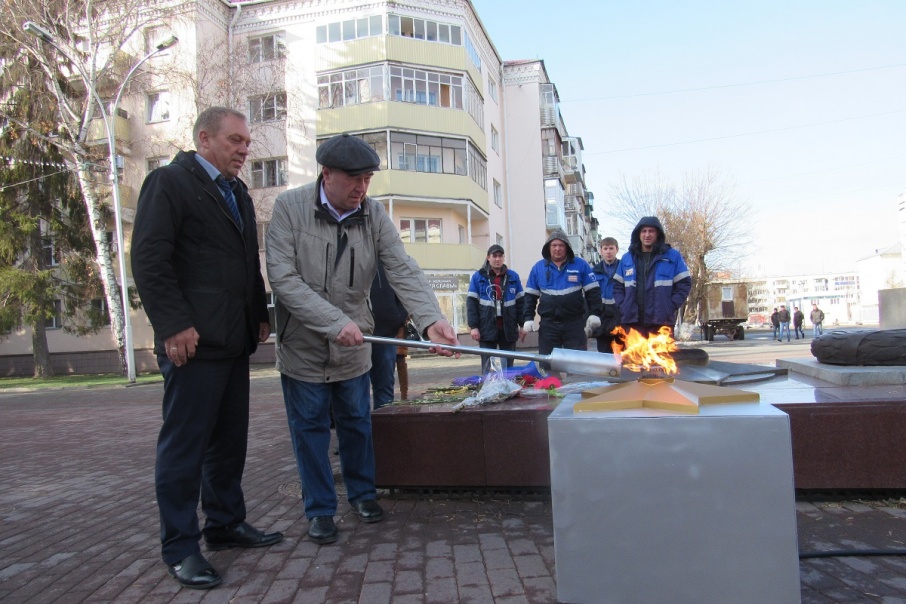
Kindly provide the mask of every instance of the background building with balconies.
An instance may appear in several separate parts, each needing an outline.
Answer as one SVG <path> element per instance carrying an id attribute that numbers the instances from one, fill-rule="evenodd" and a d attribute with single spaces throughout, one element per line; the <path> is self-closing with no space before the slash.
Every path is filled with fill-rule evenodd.
<path id="1" fill-rule="evenodd" d="M 406 3 L 335 0 L 307 3 L 278 0 L 231 4 L 214 0 L 194 0 L 134 38 L 136 56 L 165 34 L 176 34 L 180 46 L 151 58 L 121 101 L 122 110 L 114 118 L 121 165 L 121 189 L 128 250 L 137 194 L 147 173 L 170 160 L 179 149 L 193 148 L 191 129 L 201 107 L 215 104 L 232 106 L 247 114 L 254 142 L 242 174 L 256 203 L 263 266 L 265 237 L 273 202 L 280 192 L 315 180 L 319 169 L 314 157 L 319 143 L 345 131 L 368 142 L 381 157 L 381 169 L 372 179 L 368 194 L 384 204 L 410 254 L 425 271 L 444 312 L 460 333 L 466 333 L 465 302 L 470 275 L 483 264 L 489 245 L 504 245 L 508 264 L 525 278 L 552 229 L 566 230 L 576 254 L 595 260 L 596 221 L 591 215 L 592 195 L 586 190 L 581 139 L 569 135 L 560 112 L 557 92 L 540 60 L 503 63 L 469 0 L 416 0 Z M 152 332 L 142 311 L 131 316 L 139 369 L 153 369 Z M 108 334 L 76 339 L 60 332 L 50 344 L 51 351 L 101 350 L 113 346 Z M 103 143 L 103 126 L 92 124 L 99 145 Z M 0 343 L 0 355 L 13 353 L 8 343 Z"/>

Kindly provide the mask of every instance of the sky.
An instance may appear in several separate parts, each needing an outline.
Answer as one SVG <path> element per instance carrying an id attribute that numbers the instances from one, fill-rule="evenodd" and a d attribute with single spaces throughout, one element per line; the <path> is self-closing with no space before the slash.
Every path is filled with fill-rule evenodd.
<path id="1" fill-rule="evenodd" d="M 906 5 L 905 0 L 762 0 L 744 3 L 719 0 L 571 0 L 567 2 L 520 0 L 518 10 L 503 0 L 473 0 L 473 4 L 502 60 L 541 59 L 559 94 L 561 112 L 569 134 L 583 138 L 587 189 L 593 192 L 601 236 L 616 236 L 625 252 L 631 231 L 606 213 L 612 189 L 624 174 L 628 179 L 658 171 L 678 183 L 684 174 L 715 168 L 735 184 L 736 196 L 750 208 L 744 219 L 754 244 L 742 253 L 745 277 L 852 271 L 856 261 L 899 242 L 897 195 L 906 190 Z"/>

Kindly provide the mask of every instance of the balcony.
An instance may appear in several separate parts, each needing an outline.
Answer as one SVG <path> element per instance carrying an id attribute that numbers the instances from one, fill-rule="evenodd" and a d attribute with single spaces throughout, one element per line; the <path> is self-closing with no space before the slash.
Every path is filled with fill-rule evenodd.
<path id="1" fill-rule="evenodd" d="M 124 111 L 119 111 L 112 118 L 115 142 L 120 143 L 131 141 L 131 133 L 128 118 L 128 114 Z M 101 117 L 92 120 L 89 126 L 86 144 L 90 146 L 107 145 L 107 133 L 104 121 Z"/>
<path id="2" fill-rule="evenodd" d="M 560 157 L 555 155 L 556 156 L 543 156 L 543 170 L 545 178 L 556 178 L 563 182 L 565 177 L 563 167 L 563 163 Z"/>
<path id="3" fill-rule="evenodd" d="M 548 201 L 546 204 L 546 228 L 549 230 L 554 230 L 556 229 L 565 230 L 566 221 L 564 204 L 560 203 Z"/>
<path id="4" fill-rule="evenodd" d="M 405 251 L 417 261 L 420 267 L 425 270 L 466 270 L 473 271 L 484 263 L 486 257 L 484 251 L 470 244 L 417 243 L 404 243 Z"/>

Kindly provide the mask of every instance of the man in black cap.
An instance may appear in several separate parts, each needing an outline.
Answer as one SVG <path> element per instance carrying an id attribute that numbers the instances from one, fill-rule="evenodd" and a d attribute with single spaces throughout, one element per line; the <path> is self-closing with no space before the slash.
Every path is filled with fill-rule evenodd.
<path id="1" fill-rule="evenodd" d="M 520 322 L 523 314 L 524 293 L 519 275 L 504 264 L 505 254 L 503 247 L 495 244 L 489 247 L 484 265 L 471 276 L 467 301 L 467 317 L 473 339 L 479 342 L 481 348 L 497 349 L 513 351 L 522 333 Z M 482 355 L 482 375 L 487 374 L 491 356 Z M 514 359 L 507 359 L 506 367 L 512 367 Z"/>
<path id="2" fill-rule="evenodd" d="M 337 499 L 329 456 L 331 407 L 334 415 L 343 476 L 350 505 L 363 522 L 379 522 L 384 513 L 376 498 L 369 389 L 370 345 L 364 345 L 363 333 L 372 333 L 374 321 L 367 298 L 380 260 L 389 283 L 420 331 L 431 341 L 454 345 L 459 344 L 454 331 L 443 315 L 422 270 L 406 253 L 399 234 L 381 203 L 366 196 L 373 173 L 381 168 L 381 157 L 357 135 L 341 134 L 323 142 L 315 155 L 323 170 L 316 181 L 277 196 L 267 236 L 267 273 L 276 299 L 277 367 L 280 372 L 290 432 L 303 489 L 309 540 L 320 544 L 333 543 L 339 538 L 333 518 L 337 511 Z M 453 352 L 436 346 L 432 351 L 449 357 Z"/>

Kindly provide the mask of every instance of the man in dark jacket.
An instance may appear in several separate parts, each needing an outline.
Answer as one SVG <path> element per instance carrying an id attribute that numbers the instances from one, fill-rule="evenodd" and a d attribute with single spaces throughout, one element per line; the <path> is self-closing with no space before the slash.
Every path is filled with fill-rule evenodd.
<path id="1" fill-rule="evenodd" d="M 628 253 L 624 254 L 614 278 L 614 299 L 621 313 L 624 330 L 634 329 L 645 336 L 658 332 L 660 328 L 665 326 L 672 330 L 677 320 L 677 313 L 690 293 L 692 282 L 688 269 L 680 253 L 667 244 L 664 230 L 658 218 L 652 215 L 641 218 L 632 233 Z"/>
<path id="2" fill-rule="evenodd" d="M 621 322 L 619 309 L 616 305 L 613 297 L 614 283 L 613 278 L 619 266 L 619 260 L 617 256 L 619 249 L 617 240 L 612 237 L 606 237 L 600 241 L 600 251 L 602 260 L 592 268 L 600 287 L 602 300 L 601 325 L 596 331 L 597 345 L 598 352 L 613 353 L 612 344 L 617 337 L 611 333 Z"/>
<path id="3" fill-rule="evenodd" d="M 793 320 L 794 329 L 795 337 L 798 340 L 801 334 L 802 339 L 805 339 L 803 327 L 804 318 L 804 314 L 798 307 L 794 307 Z"/>
<path id="4" fill-rule="evenodd" d="M 141 189 L 135 218 L 131 252 L 133 275 L 145 309 L 154 330 L 154 350 L 164 379 L 163 424 L 158 437 L 155 474 L 156 496 L 161 518 L 162 557 L 171 575 L 184 587 L 206 589 L 221 583 L 221 577 L 200 552 L 199 539 L 203 534 L 208 549 L 267 546 L 282 540 L 282 533 L 264 533 L 247 524 L 241 481 L 246 457 L 249 416 L 249 356 L 270 334 L 263 279 L 261 275 L 254 207 L 245 185 L 237 176 L 248 154 L 250 135 L 244 114 L 227 108 L 213 107 L 200 113 L 193 134 L 198 151 L 179 152 L 171 164 L 150 172 Z M 204 530 L 200 531 L 196 510 L 199 494 L 206 519 Z"/>
<path id="5" fill-rule="evenodd" d="M 535 330 L 535 307 L 541 319 L 539 329 L 539 354 L 548 354 L 555 348 L 586 350 L 588 338 L 593 330 L 600 327 L 601 297 L 599 287 L 591 268 L 585 260 L 575 256 L 565 232 L 556 229 L 542 247 L 542 259 L 535 264 L 531 270 L 526 284 L 523 333 Z"/>
<path id="6" fill-rule="evenodd" d="M 370 298 L 372 311 L 374 315 L 374 324 L 373 335 L 383 337 L 397 338 L 406 322 L 408 314 L 389 283 L 382 264 L 378 261 L 377 272 L 371 287 Z M 394 398 L 394 376 L 396 361 L 397 345 L 371 343 L 371 358 L 372 366 L 369 372 L 372 390 L 373 406 L 375 410 L 392 402 Z"/>
<path id="7" fill-rule="evenodd" d="M 469 286 L 467 301 L 467 318 L 471 331 L 471 336 L 483 348 L 513 351 L 521 333 L 520 321 L 523 315 L 524 293 L 519 275 L 504 264 L 505 254 L 503 247 L 495 244 L 489 247 L 484 265 L 472 275 Z M 482 375 L 488 374 L 491 356 L 482 355 Z M 513 359 L 507 359 L 506 367 L 513 367 Z"/>

